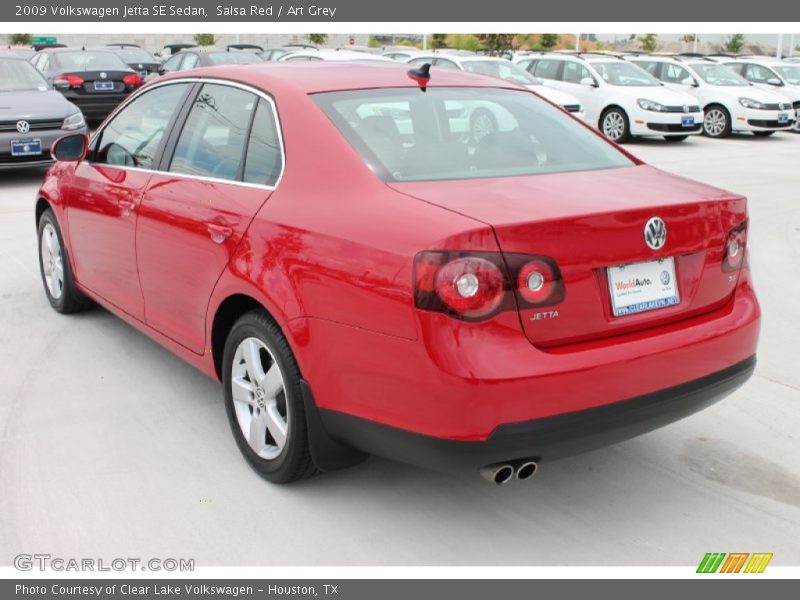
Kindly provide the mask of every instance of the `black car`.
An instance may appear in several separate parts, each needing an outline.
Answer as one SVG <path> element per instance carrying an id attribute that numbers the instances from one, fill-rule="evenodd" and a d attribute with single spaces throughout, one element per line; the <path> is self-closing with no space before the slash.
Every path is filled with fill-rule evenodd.
<path id="1" fill-rule="evenodd" d="M 256 53 L 222 48 L 189 48 L 181 51 L 170 58 L 161 66 L 160 73 L 162 74 L 202 67 L 225 65 L 257 64 L 265 61 Z"/>
<path id="2" fill-rule="evenodd" d="M 110 44 L 103 48 L 110 51 L 121 57 L 128 65 L 132 69 L 140 75 L 144 79 L 153 74 L 157 74 L 161 63 L 151 54 L 137 45 L 129 44 Z"/>
<path id="3" fill-rule="evenodd" d="M 128 95 L 143 83 L 143 78 L 133 70 L 116 54 L 109 50 L 80 49 L 76 48 L 42 49 L 30 62 L 41 72 L 49 83 L 60 89 L 66 98 L 80 108 L 88 121 L 100 121 L 110 114 Z"/>

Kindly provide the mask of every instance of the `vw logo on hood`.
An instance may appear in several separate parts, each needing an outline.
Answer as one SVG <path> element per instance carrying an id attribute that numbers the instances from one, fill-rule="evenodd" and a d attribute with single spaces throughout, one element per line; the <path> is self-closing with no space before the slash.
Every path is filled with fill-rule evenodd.
<path id="1" fill-rule="evenodd" d="M 100 75 L 101 78 L 103 79 L 107 78 L 107 73 L 105 72 L 101 72 Z"/>
<path id="2" fill-rule="evenodd" d="M 683 105 L 683 112 L 685 113 L 689 113 L 689 106 L 687 105 Z"/>
<path id="3" fill-rule="evenodd" d="M 30 130 L 30 126 L 29 122 L 24 120 L 21 120 L 16 123 L 16 128 L 19 133 L 24 134 L 28 133 Z"/>
<path id="4" fill-rule="evenodd" d="M 658 217 L 652 217 L 647 222 L 644 229 L 644 236 L 647 246 L 653 250 L 660 250 L 665 244 L 667 236 L 667 230 L 664 221 Z"/>

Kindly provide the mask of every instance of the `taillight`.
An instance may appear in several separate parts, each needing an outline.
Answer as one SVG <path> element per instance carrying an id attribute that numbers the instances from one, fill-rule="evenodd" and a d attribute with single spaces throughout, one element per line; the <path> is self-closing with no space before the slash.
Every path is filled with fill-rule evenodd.
<path id="1" fill-rule="evenodd" d="M 722 270 L 725 272 L 730 272 L 738 270 L 743 263 L 746 250 L 747 219 L 740 224 L 732 229 L 727 235 L 722 263 Z"/>
<path id="2" fill-rule="evenodd" d="M 141 77 L 137 74 L 131 74 L 124 76 L 122 80 L 125 85 L 129 87 L 134 87 L 142 85 L 143 81 Z"/>
<path id="3" fill-rule="evenodd" d="M 84 84 L 84 80 L 82 77 L 75 75 L 59 75 L 54 79 L 65 81 L 68 83 L 71 88 L 81 88 Z"/>
<path id="4" fill-rule="evenodd" d="M 545 306 L 562 302 L 564 295 L 564 288 L 560 273 L 554 261 L 547 257 L 485 252 L 454 252 L 429 251 L 418 254 L 415 260 L 415 306 L 421 309 L 446 313 L 465 320 L 478 320 L 485 319 L 502 310 L 516 310 L 515 295 L 520 308 Z"/>

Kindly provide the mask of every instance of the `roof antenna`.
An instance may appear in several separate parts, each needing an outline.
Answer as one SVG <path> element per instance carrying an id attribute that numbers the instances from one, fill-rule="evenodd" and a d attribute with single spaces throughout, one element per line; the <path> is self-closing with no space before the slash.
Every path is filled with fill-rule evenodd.
<path id="1" fill-rule="evenodd" d="M 431 80 L 430 72 L 431 63 L 424 63 L 418 68 L 412 69 L 407 72 L 409 77 L 417 82 L 422 92 L 426 91 L 428 82 Z"/>

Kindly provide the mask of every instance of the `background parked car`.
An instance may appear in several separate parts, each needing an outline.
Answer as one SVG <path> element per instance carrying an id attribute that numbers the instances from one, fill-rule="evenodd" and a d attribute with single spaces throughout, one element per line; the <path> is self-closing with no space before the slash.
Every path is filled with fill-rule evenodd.
<path id="1" fill-rule="evenodd" d="M 786 97 L 792 104 L 795 115 L 794 132 L 800 132 L 800 64 L 787 63 L 772 57 L 741 57 L 736 59 L 720 61 L 727 67 L 733 70 L 758 88 L 776 92 Z"/>
<path id="2" fill-rule="evenodd" d="M 0 167 L 34 166 L 51 163 L 50 147 L 59 137 L 71 133 L 83 133 L 87 131 L 84 118 L 80 110 L 52 87 L 30 63 L 21 58 L 0 56 Z"/>
<path id="3" fill-rule="evenodd" d="M 226 65 L 257 64 L 265 61 L 256 53 L 240 51 L 223 48 L 204 48 L 196 47 L 180 51 L 165 62 L 158 71 L 163 74 L 187 70 L 199 67 Z"/>
<path id="4" fill-rule="evenodd" d="M 428 62 L 437 68 L 453 68 L 494 77 L 527 87 L 533 91 L 560 106 L 580 119 L 585 121 L 586 115 L 580 101 L 576 97 L 564 92 L 544 86 L 542 81 L 536 78 L 520 66 L 502 58 L 472 55 L 465 56 L 459 55 L 422 54 L 411 57 L 407 62 L 414 65 L 421 65 Z M 487 125 L 492 126 L 491 121 Z"/>
<path id="5" fill-rule="evenodd" d="M 38 52 L 31 62 L 43 75 L 47 81 L 61 91 L 67 99 L 80 108 L 88 121 L 100 121 L 110 114 L 128 95 L 143 83 L 143 78 L 132 69 L 115 53 L 107 49 L 97 50 L 70 48 L 47 48 Z"/>
<path id="6" fill-rule="evenodd" d="M 389 58 L 380 55 L 346 50 L 335 50 L 324 49 L 320 50 L 307 50 L 296 52 L 292 52 L 282 56 L 277 60 L 282 62 L 299 61 L 369 61 L 396 62 Z"/>
<path id="7" fill-rule="evenodd" d="M 703 113 L 696 100 L 685 93 L 668 89 L 654 77 L 642 69 L 616 56 L 602 53 L 571 54 L 559 53 L 544 53 L 537 56 L 523 58 L 518 63 L 549 86 L 573 95 L 581 101 L 590 123 L 595 124 L 607 136 L 616 142 L 624 142 L 635 136 L 662 136 L 668 141 L 681 141 L 692 135 L 700 133 Z"/>
<path id="8" fill-rule="evenodd" d="M 189 43 L 175 43 L 173 44 L 167 44 L 159 51 L 154 54 L 156 58 L 163 63 L 172 56 L 185 49 L 199 47 L 195 44 Z"/>
<path id="9" fill-rule="evenodd" d="M 786 98 L 772 91 L 759 89 L 715 60 L 703 57 L 678 57 L 634 56 L 627 59 L 643 68 L 673 89 L 691 94 L 704 110 L 703 129 L 705 134 L 711 137 L 727 137 L 733 132 L 751 132 L 757 136 L 768 136 L 776 131 L 791 129 L 793 124 L 792 105 Z"/>
<path id="10" fill-rule="evenodd" d="M 32 47 L 24 46 L 14 46 L 8 45 L 6 46 L 0 46 L 0 56 L 10 56 L 22 58 L 27 60 L 33 57 L 36 52 Z"/>
<path id="11" fill-rule="evenodd" d="M 316 46 L 304 44 L 290 44 L 275 48 L 270 48 L 258 53 L 264 61 L 275 61 L 277 60 L 286 54 L 294 52 L 311 50 L 309 51 L 317 50 Z"/>
<path id="12" fill-rule="evenodd" d="M 110 44 L 104 48 L 113 52 L 122 58 L 128 65 L 132 69 L 144 79 L 157 74 L 161 63 L 150 53 L 136 45 L 120 44 Z"/>

